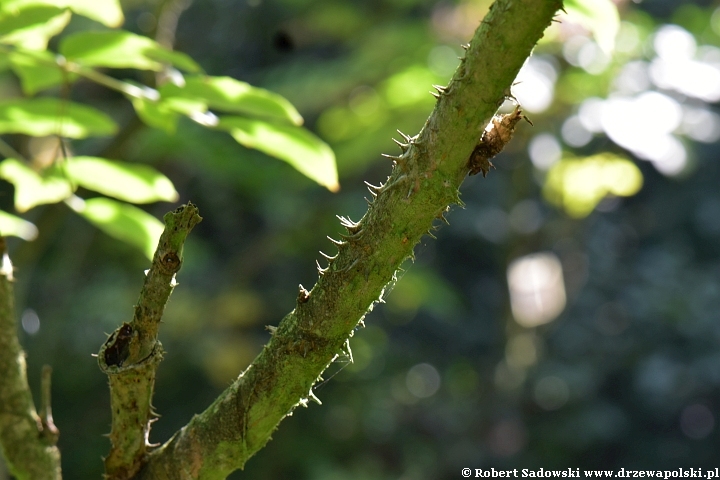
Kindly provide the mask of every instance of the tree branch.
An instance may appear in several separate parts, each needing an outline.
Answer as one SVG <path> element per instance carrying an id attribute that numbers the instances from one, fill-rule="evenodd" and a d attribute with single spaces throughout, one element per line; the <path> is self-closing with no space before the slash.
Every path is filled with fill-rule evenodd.
<path id="1" fill-rule="evenodd" d="M 0 270 L 0 373 L 0 450 L 7 463 L 10 473 L 20 480 L 57 480 L 61 479 L 60 454 L 55 444 L 57 440 L 57 431 L 52 423 L 49 404 L 49 373 L 43 373 L 43 407 L 45 418 L 41 419 L 37 414 L 27 380 L 25 356 L 17 336 L 17 326 L 14 307 L 13 280 L 13 268 L 8 255 L 4 238 L 0 236 L 0 255 L 2 259 Z M 52 425 L 52 430 L 44 431 Z"/>
<path id="2" fill-rule="evenodd" d="M 106 476 L 113 480 L 132 478 L 145 461 L 150 427 L 153 415 L 151 402 L 153 393 L 156 369 L 163 356 L 162 346 L 157 339 L 159 326 L 166 303 L 176 283 L 175 276 L 181 267 L 183 246 L 187 236 L 195 225 L 201 221 L 197 208 L 190 203 L 164 215 L 165 228 L 160 238 L 151 267 L 147 272 L 132 321 L 121 326 L 111 335 L 101 347 L 98 356 L 99 367 L 109 376 L 112 408 L 111 450 L 105 461 Z"/>
<path id="3" fill-rule="evenodd" d="M 451 203 L 460 203 L 458 187 L 473 167 L 468 161 L 486 126 L 506 96 L 516 75 L 561 4 L 561 0 L 497 0 L 475 34 L 450 84 L 442 89 L 436 107 L 418 136 L 406 138 L 388 181 L 382 187 L 370 187 L 375 199 L 359 223 L 341 219 L 348 232 L 337 245 L 339 252 L 321 272 L 320 279 L 310 292 L 300 288 L 296 308 L 281 321 L 269 342 L 247 370 L 204 412 L 196 416 L 164 445 L 151 453 L 147 464 L 136 479 L 219 479 L 242 467 L 251 456 L 266 444 L 279 422 L 297 406 L 315 398 L 311 388 L 326 368 L 346 347 L 353 330 L 382 295 L 385 287 L 422 237 L 431 230 L 435 219 L 441 219 Z"/>

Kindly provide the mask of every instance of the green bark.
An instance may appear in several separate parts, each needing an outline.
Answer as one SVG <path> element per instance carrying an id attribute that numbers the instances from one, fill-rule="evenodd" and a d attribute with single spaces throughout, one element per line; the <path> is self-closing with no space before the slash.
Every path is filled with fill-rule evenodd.
<path id="1" fill-rule="evenodd" d="M 157 338 L 159 326 L 165 306 L 176 284 L 175 277 L 182 264 L 182 249 L 187 236 L 195 225 L 201 221 L 197 208 L 192 203 L 182 206 L 164 216 L 165 228 L 160 238 L 151 267 L 148 271 L 131 322 L 125 323 L 116 330 L 101 347 L 98 357 L 99 366 L 109 377 L 111 394 L 112 424 L 110 436 L 111 450 L 105 461 L 106 478 L 116 480 L 132 478 L 142 466 L 146 458 L 147 441 L 153 416 L 151 401 L 154 387 L 156 369 L 163 356 L 162 346 Z"/>
<path id="2" fill-rule="evenodd" d="M 0 255 L 2 259 L 0 270 L 0 373 L 0 450 L 12 475 L 19 480 L 57 480 L 61 478 L 60 453 L 56 446 L 57 432 L 52 424 L 50 409 L 49 405 L 43 405 L 43 410 L 49 423 L 38 417 L 27 380 L 25 356 L 18 339 L 13 290 L 13 268 L 6 251 L 5 239 L 0 236 Z M 49 373 L 43 373 L 43 394 L 49 403 Z"/>
<path id="3" fill-rule="evenodd" d="M 393 171 L 385 185 L 371 189 L 376 198 L 358 224 L 342 218 L 348 233 L 338 245 L 338 252 L 311 291 L 300 290 L 296 308 L 282 320 L 269 342 L 247 370 L 204 412 L 196 416 L 167 442 L 149 455 L 148 462 L 135 478 L 142 479 L 220 479 L 244 465 L 249 458 L 266 444 L 282 419 L 291 413 L 296 406 L 315 397 L 310 390 L 324 370 L 344 348 L 353 330 L 382 295 L 384 289 L 424 234 L 433 229 L 433 221 L 441 218 L 451 204 L 460 202 L 458 189 L 469 171 L 468 160 L 488 123 L 505 97 L 520 68 L 562 4 L 560 0 L 497 0 L 476 32 L 450 84 L 441 91 L 437 105 L 418 136 L 408 139 L 401 156 L 396 157 Z"/>

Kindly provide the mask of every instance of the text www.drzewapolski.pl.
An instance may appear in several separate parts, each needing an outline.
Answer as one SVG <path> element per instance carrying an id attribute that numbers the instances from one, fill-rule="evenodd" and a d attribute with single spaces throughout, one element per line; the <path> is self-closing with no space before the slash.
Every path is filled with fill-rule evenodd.
<path id="1" fill-rule="evenodd" d="M 617 471 L 611 470 L 581 470 L 577 468 L 570 468 L 562 470 L 546 470 L 542 468 L 537 470 L 527 469 L 498 470 L 494 468 L 488 469 L 479 469 L 463 468 L 461 474 L 463 478 L 588 478 L 650 478 L 668 480 L 672 478 L 701 478 L 706 480 L 715 479 L 720 480 L 720 466 L 713 469 L 691 468 L 680 468 L 672 470 L 627 470 L 623 468 Z"/>

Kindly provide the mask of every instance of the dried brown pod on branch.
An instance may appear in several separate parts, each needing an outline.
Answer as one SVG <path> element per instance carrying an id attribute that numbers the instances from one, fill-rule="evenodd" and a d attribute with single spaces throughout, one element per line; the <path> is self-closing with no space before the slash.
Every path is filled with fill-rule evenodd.
<path id="1" fill-rule="evenodd" d="M 516 106 L 512 112 L 507 114 L 496 114 L 492 119 L 490 123 L 483 133 L 480 141 L 473 151 L 468 161 L 467 165 L 470 175 L 474 175 L 481 172 L 485 178 L 491 167 L 495 168 L 493 164 L 490 160 L 503 150 L 505 146 L 511 139 L 515 131 L 517 123 L 523 118 L 532 125 L 532 123 L 522 112 L 521 106 Z"/>

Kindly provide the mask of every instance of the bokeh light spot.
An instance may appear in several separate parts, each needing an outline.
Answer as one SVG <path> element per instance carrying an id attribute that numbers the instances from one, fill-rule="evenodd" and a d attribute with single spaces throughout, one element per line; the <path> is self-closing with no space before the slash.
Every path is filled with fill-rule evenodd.
<path id="1" fill-rule="evenodd" d="M 638 28 L 633 24 L 626 21 L 621 22 L 615 42 L 615 47 L 616 51 L 624 53 L 630 53 L 635 51 L 640 44 L 640 34 Z"/>
<path id="2" fill-rule="evenodd" d="M 507 214 L 498 208 L 492 207 L 488 207 L 481 210 L 475 217 L 474 225 L 477 233 L 488 241 L 499 244 L 503 242 L 507 236 L 509 228 L 509 224 Z"/>
<path id="3" fill-rule="evenodd" d="M 518 202 L 512 209 L 508 217 L 510 226 L 517 232 L 523 234 L 530 234 L 535 232 L 542 226 L 543 218 L 539 203 L 534 200 L 529 199 Z"/>
<path id="4" fill-rule="evenodd" d="M 440 375 L 436 368 L 427 363 L 422 363 L 412 367 L 408 372 L 406 376 L 406 385 L 410 393 L 417 398 L 426 398 L 435 394 L 439 390 L 441 380 Z"/>
<path id="5" fill-rule="evenodd" d="M 720 139 L 720 116 L 706 108 L 683 107 L 683 116 L 681 125 L 679 131 L 694 140 L 703 143 L 714 143 Z"/>
<path id="6" fill-rule="evenodd" d="M 515 97 L 527 112 L 539 113 L 547 109 L 550 105 L 554 97 L 555 82 L 557 78 L 557 72 L 554 65 L 550 61 L 546 60 L 541 57 L 530 57 L 525 63 L 518 75 L 512 88 L 512 92 Z"/>
<path id="7" fill-rule="evenodd" d="M 539 380 L 536 384 L 534 390 L 534 398 L 536 403 L 543 409 L 548 411 L 557 410 L 566 404 L 570 396 L 569 388 L 566 382 L 561 378 L 554 376 L 548 376 Z"/>
<path id="8" fill-rule="evenodd" d="M 562 154 L 562 150 L 560 144 L 554 135 L 547 133 L 541 133 L 532 138 L 528 146 L 528 152 L 533 165 L 540 170 L 546 170 L 561 158 Z"/>
<path id="9" fill-rule="evenodd" d="M 501 421 L 494 425 L 489 434 L 489 444 L 491 452 L 495 455 L 501 457 L 508 457 L 519 453 L 524 447 L 527 441 L 527 433 L 525 427 L 521 421 L 516 419 L 508 419 Z"/>
<path id="10" fill-rule="evenodd" d="M 704 405 L 700 404 L 694 404 L 683 409 L 680 418 L 680 426 L 683 433 L 689 438 L 699 440 L 707 437 L 713 431 L 715 421 L 714 416 L 710 409 Z"/>
<path id="11" fill-rule="evenodd" d="M 40 320 L 38 315 L 33 309 L 29 309 L 24 310 L 21 316 L 21 324 L 24 331 L 30 335 L 34 335 L 37 334 L 40 328 Z"/>
<path id="12" fill-rule="evenodd" d="M 606 153 L 580 159 L 568 158 L 563 160 L 552 167 L 548 174 L 544 188 L 545 198 L 552 203 L 563 208 L 571 217 L 580 218 L 589 215 L 602 199 L 609 193 L 618 196 L 631 196 L 638 192 L 642 186 L 643 180 L 642 174 L 634 163 L 622 157 Z"/>
<path id="13" fill-rule="evenodd" d="M 538 352 L 534 334 L 530 333 L 523 333 L 512 336 L 509 340 L 506 347 L 506 358 L 508 366 L 519 369 L 529 367 L 535 364 L 538 359 Z"/>
<path id="14" fill-rule="evenodd" d="M 593 134 L 585 128 L 582 122 L 578 116 L 573 115 L 565 120 L 561 128 L 561 133 L 564 141 L 569 145 L 575 147 L 582 147 L 588 144 L 592 140 Z"/>
<path id="15" fill-rule="evenodd" d="M 558 316 L 565 307 L 566 299 L 562 268 L 559 260 L 553 253 L 538 253 L 518 258 L 508 266 L 507 276 L 510 294 L 511 306 L 514 318 L 520 325 L 528 328 L 548 323 Z"/>
<path id="16" fill-rule="evenodd" d="M 654 39 L 653 44 L 655 51 L 659 57 L 667 60 L 682 59 L 688 59 L 693 57 L 696 51 L 697 46 L 694 37 L 686 30 L 676 25 L 664 25 L 657 30 Z"/>

